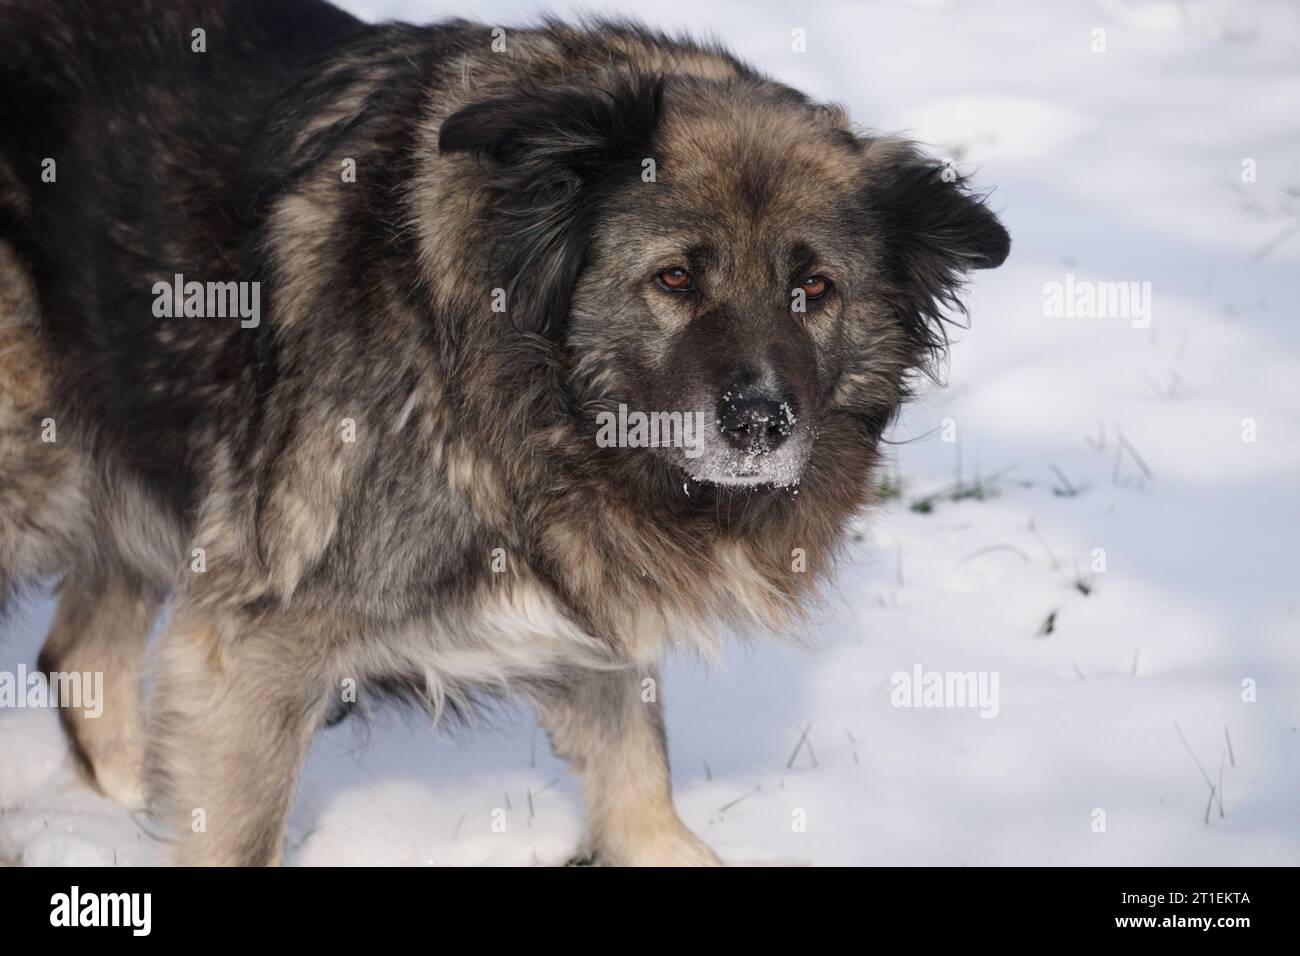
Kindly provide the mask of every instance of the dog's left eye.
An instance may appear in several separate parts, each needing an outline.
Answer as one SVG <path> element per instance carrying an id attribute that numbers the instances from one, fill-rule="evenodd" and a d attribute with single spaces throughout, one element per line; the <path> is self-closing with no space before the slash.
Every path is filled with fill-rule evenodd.
<path id="1" fill-rule="evenodd" d="M 675 292 L 686 292 L 693 291 L 694 286 L 690 273 L 683 268 L 673 267 L 659 272 L 656 276 L 657 281 L 662 287 Z"/>
<path id="2" fill-rule="evenodd" d="M 802 282 L 801 286 L 805 293 L 806 298 L 810 300 L 817 300 L 822 298 L 830 289 L 832 285 L 831 281 L 825 276 L 821 275 L 814 275 L 808 277 Z"/>

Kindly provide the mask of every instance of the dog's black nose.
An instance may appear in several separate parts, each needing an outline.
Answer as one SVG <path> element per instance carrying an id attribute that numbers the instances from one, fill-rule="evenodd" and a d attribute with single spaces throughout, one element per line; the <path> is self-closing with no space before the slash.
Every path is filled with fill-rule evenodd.
<path id="1" fill-rule="evenodd" d="M 718 423 L 720 431 L 728 442 L 735 448 L 746 451 L 762 452 L 776 449 L 789 435 L 794 422 L 788 402 L 778 402 L 763 396 L 737 394 L 725 396 L 719 404 Z"/>

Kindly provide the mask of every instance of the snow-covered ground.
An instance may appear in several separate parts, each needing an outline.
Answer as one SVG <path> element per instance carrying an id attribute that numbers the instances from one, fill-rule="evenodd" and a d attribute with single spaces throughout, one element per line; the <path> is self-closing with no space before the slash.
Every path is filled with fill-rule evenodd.
<path id="1" fill-rule="evenodd" d="M 1300 864 L 1300 562 L 1294 541 L 1300 522 L 1300 235 L 1291 235 L 1300 215 L 1300 9 L 1291 3 L 1188 2 L 773 3 L 663 0 L 549 9 L 621 11 L 660 25 L 713 33 L 773 76 L 849 108 L 861 124 L 910 134 L 974 171 L 1015 239 L 1005 268 L 976 276 L 970 296 L 972 329 L 957 336 L 945 390 L 930 389 L 893 431 L 900 494 L 860 528 L 809 652 L 737 643 L 717 670 L 682 660 L 669 667 L 666 691 L 677 798 L 684 819 L 730 862 L 841 864 Z M 563 862 L 582 828 L 576 789 L 523 712 L 499 715 L 464 740 L 433 736 L 419 720 L 350 721 L 321 735 L 292 815 L 291 864 L 518 864 Z M 159 850 L 131 816 L 78 784 L 51 711 L 0 710 L 0 859 L 15 863 L 148 863 Z M 997 711 L 893 707 L 892 675 L 922 670 L 997 674 Z M 1045 285 L 1085 280 L 1150 283 L 1150 319 L 1045 316 Z M 508 26 L 543 9 L 532 4 L 351 0 L 343 5 L 372 17 L 426 20 L 457 13 Z M 51 607 L 34 603 L 0 647 L 0 671 L 33 664 Z M 807 52 L 790 50 L 794 29 L 806 30 Z M 505 809 L 506 832 L 492 831 L 493 810 Z"/>

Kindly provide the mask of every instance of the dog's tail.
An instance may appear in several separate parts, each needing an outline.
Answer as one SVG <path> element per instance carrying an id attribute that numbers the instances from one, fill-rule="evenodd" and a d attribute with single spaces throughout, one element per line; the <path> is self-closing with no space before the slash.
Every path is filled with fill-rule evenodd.
<path id="1" fill-rule="evenodd" d="M 29 279 L 6 244 L 0 240 L 0 623 L 21 588 L 62 572 L 71 560 L 88 515 L 87 472 L 80 462 L 80 454 L 60 432 L 49 389 L 50 373 L 36 324 L 36 302 Z"/>

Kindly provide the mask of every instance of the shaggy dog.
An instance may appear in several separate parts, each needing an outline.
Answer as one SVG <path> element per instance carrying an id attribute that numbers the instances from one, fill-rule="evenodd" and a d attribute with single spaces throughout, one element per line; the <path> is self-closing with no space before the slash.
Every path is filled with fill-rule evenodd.
<path id="1" fill-rule="evenodd" d="M 59 575 L 60 605 L 39 666 L 105 674 L 104 717 L 61 711 L 82 767 L 104 793 L 155 814 L 181 863 L 277 863 L 299 772 L 315 731 L 352 688 L 408 694 L 440 714 L 506 689 L 523 696 L 583 781 L 592 856 L 611 864 L 710 864 L 718 858 L 682 824 L 673 806 L 656 664 L 670 647 L 708 650 L 721 632 L 788 632 L 831 564 L 847 523 L 870 502 L 881 435 L 944 340 L 942 321 L 968 270 L 1000 265 L 1010 238 L 977 194 L 905 141 L 858 132 L 841 112 L 766 78 L 722 50 L 618 22 L 503 30 L 457 20 L 427 27 L 364 24 L 318 0 L 3 0 L 0 16 L 0 592 Z M 170 622 L 150 647 L 151 623 L 166 600 Z"/>

